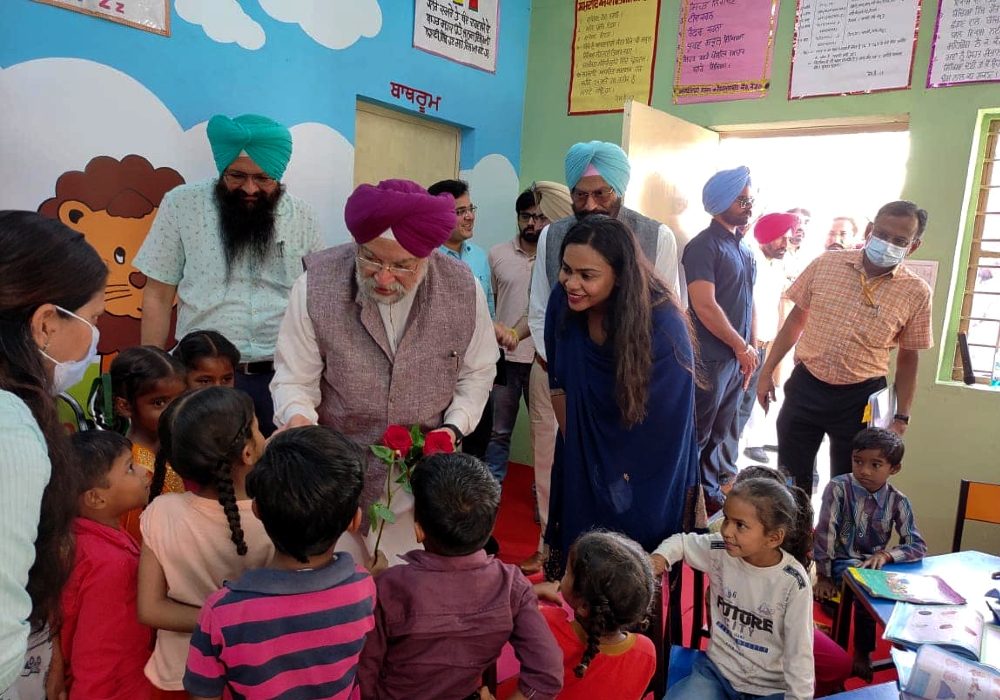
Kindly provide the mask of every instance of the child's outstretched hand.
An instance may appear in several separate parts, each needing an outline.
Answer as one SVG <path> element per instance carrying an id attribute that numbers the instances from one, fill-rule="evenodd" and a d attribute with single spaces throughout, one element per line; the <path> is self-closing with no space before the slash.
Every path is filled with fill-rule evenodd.
<path id="1" fill-rule="evenodd" d="M 549 602 L 561 606 L 563 602 L 559 593 L 559 582 L 544 581 L 533 585 L 534 589 L 539 600 Z"/>
<path id="2" fill-rule="evenodd" d="M 376 550 L 375 556 L 366 567 L 369 572 L 372 576 L 377 576 L 388 568 L 388 562 L 385 554 L 380 550 Z"/>
<path id="3" fill-rule="evenodd" d="M 814 598 L 819 601 L 823 601 L 828 600 L 838 594 L 839 590 L 830 579 L 821 575 L 818 578 L 817 583 L 813 590 Z"/>
<path id="4" fill-rule="evenodd" d="M 651 554 L 649 558 L 653 570 L 654 576 L 661 576 L 668 566 L 668 563 L 664 557 L 658 554 Z"/>
<path id="5" fill-rule="evenodd" d="M 860 564 L 859 568 L 863 568 L 880 569 L 885 565 L 893 561 L 891 554 L 884 550 L 877 553 Z"/>

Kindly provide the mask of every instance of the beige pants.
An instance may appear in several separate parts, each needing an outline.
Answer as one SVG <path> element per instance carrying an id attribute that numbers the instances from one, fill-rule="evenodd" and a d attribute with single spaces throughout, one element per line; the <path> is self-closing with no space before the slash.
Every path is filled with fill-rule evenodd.
<path id="1" fill-rule="evenodd" d="M 541 534 L 538 551 L 544 551 L 544 534 L 548 518 L 552 468 L 556 438 L 557 424 L 552 405 L 547 374 L 538 362 L 534 362 L 531 369 L 529 383 L 530 440 L 532 448 L 536 489 L 541 525 Z"/>

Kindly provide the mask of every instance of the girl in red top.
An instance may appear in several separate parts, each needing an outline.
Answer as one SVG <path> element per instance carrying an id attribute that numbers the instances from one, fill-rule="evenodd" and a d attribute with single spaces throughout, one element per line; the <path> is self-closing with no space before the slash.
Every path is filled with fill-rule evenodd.
<path id="1" fill-rule="evenodd" d="M 645 693 L 656 666 L 655 648 L 649 638 L 625 630 L 644 624 L 653 596 L 655 583 L 650 563 L 644 550 L 634 541 L 616 533 L 590 532 L 580 536 L 571 549 L 564 575 L 560 583 L 560 591 L 566 603 L 573 608 L 575 619 L 570 622 L 564 608 L 544 607 L 542 612 L 564 655 L 564 684 L 559 700 L 589 700 L 596 697 L 614 697 L 623 700 L 639 700 Z"/>

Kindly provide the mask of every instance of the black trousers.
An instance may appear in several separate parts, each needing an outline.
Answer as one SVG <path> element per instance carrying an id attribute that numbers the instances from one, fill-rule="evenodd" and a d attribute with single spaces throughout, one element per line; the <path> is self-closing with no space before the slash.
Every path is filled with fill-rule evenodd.
<path id="1" fill-rule="evenodd" d="M 274 408 L 269 385 L 274 376 L 274 371 L 270 372 L 250 375 L 237 371 L 234 376 L 234 384 L 236 388 L 249 394 L 253 401 L 260 431 L 265 438 L 269 437 L 274 432 L 275 428 L 273 421 L 274 415 Z"/>
<path id="2" fill-rule="evenodd" d="M 831 385 L 816 378 L 800 363 L 795 368 L 784 386 L 784 398 L 777 420 L 778 460 L 790 473 L 796 485 L 810 493 L 812 486 L 813 465 L 824 435 L 830 436 L 830 451 L 831 477 L 849 473 L 852 469 L 852 453 L 851 446 L 854 436 L 867 425 L 862 421 L 870 395 L 886 387 L 885 377 L 873 378 L 860 383 L 845 385 Z"/>

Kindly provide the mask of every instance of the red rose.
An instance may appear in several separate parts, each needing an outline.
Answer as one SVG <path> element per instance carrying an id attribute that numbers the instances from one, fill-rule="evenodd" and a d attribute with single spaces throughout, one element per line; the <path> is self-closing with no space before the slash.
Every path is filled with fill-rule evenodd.
<path id="1" fill-rule="evenodd" d="M 443 429 L 437 431 L 429 432 L 426 436 L 423 451 L 423 456 L 427 456 L 438 453 L 450 453 L 454 452 L 454 447 L 449 433 Z"/>
<path id="2" fill-rule="evenodd" d="M 412 438 L 409 430 L 402 426 L 398 425 L 390 425 L 382 435 L 381 441 L 384 446 L 395 451 L 404 457 L 408 453 L 412 446 Z"/>

